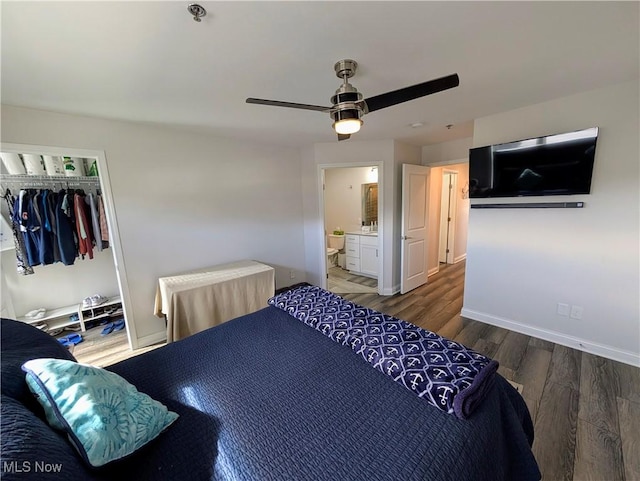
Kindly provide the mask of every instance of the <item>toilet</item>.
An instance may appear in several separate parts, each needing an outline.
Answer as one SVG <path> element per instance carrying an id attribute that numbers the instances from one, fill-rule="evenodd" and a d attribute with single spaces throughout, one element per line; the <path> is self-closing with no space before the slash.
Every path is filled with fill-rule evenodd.
<path id="1" fill-rule="evenodd" d="M 343 249 L 345 244 L 345 236 L 341 235 L 329 234 L 327 237 L 327 264 L 329 267 L 338 266 L 338 255 L 339 251 Z"/>

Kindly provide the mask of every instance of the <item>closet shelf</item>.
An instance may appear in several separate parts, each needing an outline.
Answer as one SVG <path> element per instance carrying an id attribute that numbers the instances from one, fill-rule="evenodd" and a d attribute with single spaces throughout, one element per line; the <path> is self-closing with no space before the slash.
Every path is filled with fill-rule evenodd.
<path id="1" fill-rule="evenodd" d="M 107 312 L 90 317 L 87 317 L 82 320 L 85 322 L 87 322 L 99 319 L 121 315 L 125 312 L 121 308 L 113 312 Z"/>
<path id="2" fill-rule="evenodd" d="M 81 176 L 75 177 L 59 176 L 37 175 L 20 174 L 16 175 L 4 174 L 0 174 L 0 182 L 5 183 L 13 182 L 18 183 L 41 183 L 45 184 L 56 183 L 67 183 L 70 185 L 85 184 L 87 183 L 99 185 L 100 179 L 98 176 Z"/>
<path id="3" fill-rule="evenodd" d="M 89 307 L 83 307 L 81 303 L 77 307 L 81 320 L 83 324 L 90 321 L 114 316 L 123 315 L 122 301 L 120 296 L 116 296 L 109 299 L 105 302 L 97 306 Z M 107 308 L 113 308 L 113 306 L 118 306 L 112 310 Z"/>
<path id="4" fill-rule="evenodd" d="M 49 310 L 45 314 L 41 319 L 30 319 L 23 316 L 17 319 L 23 322 L 33 325 L 43 321 L 47 323 L 49 330 L 56 329 L 79 324 L 82 331 L 86 332 L 86 323 L 94 320 L 116 316 L 123 316 L 124 313 L 120 296 L 116 296 L 109 299 L 104 303 L 93 307 L 83 307 L 81 303 Z M 70 319 L 73 314 L 77 316 L 75 319 Z"/>
<path id="5" fill-rule="evenodd" d="M 77 305 L 73 305 L 54 309 L 47 310 L 45 316 L 41 318 L 37 319 L 31 319 L 24 317 L 20 317 L 17 319 L 28 324 L 35 324 L 40 322 L 53 320 L 61 317 L 70 316 L 71 314 L 78 313 Z M 79 321 L 70 321 L 72 323 Z"/>
<path id="6" fill-rule="evenodd" d="M 25 318 L 24 316 L 17 319 L 20 321 L 32 325 L 42 322 L 46 322 L 49 330 L 58 329 L 77 324 L 80 324 L 82 331 L 85 331 L 84 324 L 80 322 L 79 318 L 73 319 L 69 318 L 73 314 L 78 315 L 78 307 L 76 303 L 75 305 L 61 307 L 55 309 L 47 310 L 45 314 L 42 318 L 36 319 Z"/>

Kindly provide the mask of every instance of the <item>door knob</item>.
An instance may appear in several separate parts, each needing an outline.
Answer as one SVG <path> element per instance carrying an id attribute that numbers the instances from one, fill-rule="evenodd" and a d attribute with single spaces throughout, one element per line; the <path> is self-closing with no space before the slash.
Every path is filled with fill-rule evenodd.
<path id="1" fill-rule="evenodd" d="M 413 239 L 412 237 L 408 236 L 401 236 L 401 240 L 406 240 Z"/>

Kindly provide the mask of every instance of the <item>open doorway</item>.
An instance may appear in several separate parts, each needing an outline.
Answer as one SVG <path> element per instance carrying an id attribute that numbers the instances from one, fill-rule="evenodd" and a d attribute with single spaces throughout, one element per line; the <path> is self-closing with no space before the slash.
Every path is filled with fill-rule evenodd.
<path id="1" fill-rule="evenodd" d="M 378 293 L 382 277 L 382 226 L 382 193 L 378 186 L 381 179 L 378 164 L 358 164 L 321 167 L 322 188 L 321 193 L 322 219 L 324 231 L 323 253 L 326 283 L 325 288 L 337 294 L 368 293 Z"/>
<path id="2" fill-rule="evenodd" d="M 457 263 L 466 258 L 466 249 L 469 213 L 468 180 L 468 161 L 464 159 L 431 164 L 431 175 L 429 201 L 429 240 L 428 275 L 430 276 L 438 272 L 441 267 Z"/>

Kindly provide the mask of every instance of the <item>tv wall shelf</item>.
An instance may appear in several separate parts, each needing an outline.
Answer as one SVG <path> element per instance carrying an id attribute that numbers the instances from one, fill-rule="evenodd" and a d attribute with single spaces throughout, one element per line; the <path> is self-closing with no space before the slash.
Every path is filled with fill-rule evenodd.
<path id="1" fill-rule="evenodd" d="M 469 208 L 480 209 L 496 209 L 519 208 L 584 208 L 584 202 L 543 202 L 541 203 L 512 203 L 508 204 L 504 203 L 486 204 L 471 204 Z"/>

